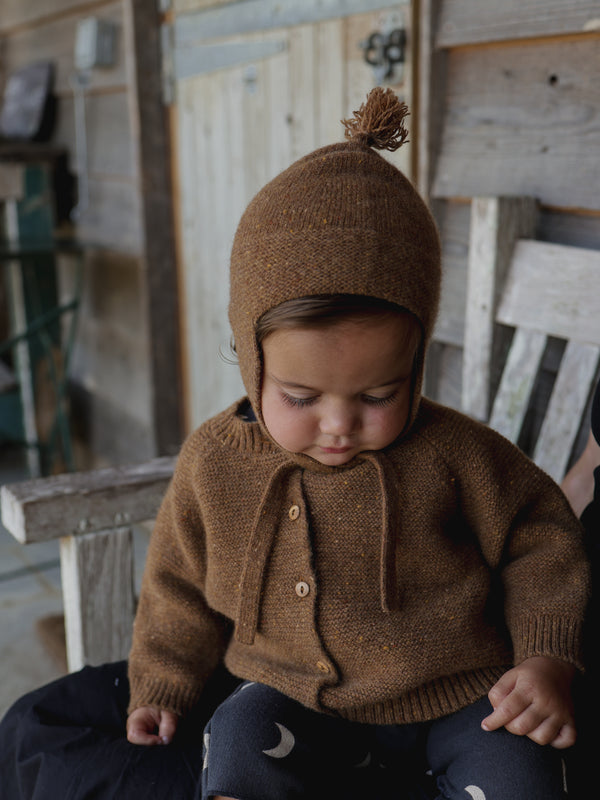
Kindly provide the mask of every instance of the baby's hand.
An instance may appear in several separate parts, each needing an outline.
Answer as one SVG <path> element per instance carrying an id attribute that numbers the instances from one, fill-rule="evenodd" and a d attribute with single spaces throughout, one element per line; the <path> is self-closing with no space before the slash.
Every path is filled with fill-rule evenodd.
<path id="1" fill-rule="evenodd" d="M 566 748 L 574 745 L 576 733 L 571 695 L 571 684 L 576 669 L 568 663 L 555 658 L 539 656 L 530 658 L 505 673 L 487 694 L 495 711 L 482 721 L 482 727 L 490 732 L 503 726 L 510 732 L 517 735 L 525 735 L 540 745 L 551 745 L 556 748 Z"/>
<path id="2" fill-rule="evenodd" d="M 127 738 L 132 744 L 146 745 L 169 744 L 172 740 L 178 724 L 178 716 L 172 712 L 153 707 L 139 707 L 130 714 L 127 721 Z"/>

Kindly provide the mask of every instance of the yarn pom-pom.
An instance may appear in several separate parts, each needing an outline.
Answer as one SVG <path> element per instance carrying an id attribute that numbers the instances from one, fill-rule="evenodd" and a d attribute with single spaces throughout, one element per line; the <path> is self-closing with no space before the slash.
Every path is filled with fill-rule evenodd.
<path id="1" fill-rule="evenodd" d="M 342 121 L 345 128 L 345 136 L 349 139 L 359 138 L 365 140 L 368 145 L 379 150 L 395 151 L 407 141 L 408 132 L 404 125 L 404 119 L 409 113 L 407 105 L 399 100 L 391 88 L 374 87 L 368 95 L 366 100 L 357 111 L 353 111 L 353 117 Z"/>

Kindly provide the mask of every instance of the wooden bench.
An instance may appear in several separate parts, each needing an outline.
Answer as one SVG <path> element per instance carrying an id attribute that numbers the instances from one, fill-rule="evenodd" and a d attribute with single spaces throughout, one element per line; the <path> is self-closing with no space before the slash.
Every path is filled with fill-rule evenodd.
<path id="1" fill-rule="evenodd" d="M 530 238 L 535 228 L 536 202 L 526 198 L 478 198 L 473 200 L 463 378 L 463 407 L 466 412 L 489 423 L 517 443 L 547 338 L 555 335 L 568 341 L 533 457 L 559 481 L 565 472 L 583 416 L 584 428 L 590 395 L 598 370 L 600 343 L 597 288 L 600 282 L 600 252 L 534 242 Z M 63 587 L 68 667 L 72 671 L 84 666 L 122 659 L 128 655 L 135 606 L 131 525 L 154 518 L 173 471 L 174 458 L 160 458 L 143 465 L 62 475 L 4 486 L 0 494 L 4 526 L 23 544 L 60 538 L 61 570 Z M 503 372 L 501 354 L 510 344 Z"/>
<path id="2" fill-rule="evenodd" d="M 18 541 L 26 544 L 59 538 L 68 669 L 73 672 L 87 665 L 94 665 L 126 658 L 129 652 L 136 599 L 134 591 L 132 526 L 155 517 L 173 471 L 175 459 L 164 457 L 138 466 L 104 469 L 47 477 L 3 486 L 0 493 L 3 524 Z"/>

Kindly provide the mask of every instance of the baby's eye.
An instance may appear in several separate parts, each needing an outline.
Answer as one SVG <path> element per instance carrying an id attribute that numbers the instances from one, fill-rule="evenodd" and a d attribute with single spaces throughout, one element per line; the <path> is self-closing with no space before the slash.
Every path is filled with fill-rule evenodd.
<path id="1" fill-rule="evenodd" d="M 316 401 L 317 397 L 315 396 L 304 398 L 295 397 L 286 393 L 282 393 L 282 399 L 284 403 L 292 407 L 299 408 L 306 407 L 312 405 Z"/>
<path id="2" fill-rule="evenodd" d="M 365 404 L 382 407 L 390 405 L 394 403 L 396 399 L 398 394 L 398 390 L 396 390 L 390 394 L 383 397 L 379 397 L 368 395 L 362 395 L 362 400 Z"/>

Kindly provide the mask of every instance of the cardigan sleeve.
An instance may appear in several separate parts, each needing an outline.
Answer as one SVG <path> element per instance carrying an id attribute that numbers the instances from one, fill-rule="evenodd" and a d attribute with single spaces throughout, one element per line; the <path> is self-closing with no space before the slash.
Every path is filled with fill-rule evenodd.
<path id="1" fill-rule="evenodd" d="M 590 569 L 583 542 L 583 530 L 559 486 L 515 446 L 486 426 L 476 426 L 474 435 L 464 439 L 470 451 L 466 456 L 469 466 L 460 479 L 463 507 L 471 527 L 476 532 L 484 557 L 500 581 L 503 591 L 504 617 L 512 642 L 515 665 L 531 656 L 542 655 L 558 657 L 582 668 L 582 645 L 583 623 L 590 592 Z"/>
<path id="2" fill-rule="evenodd" d="M 228 625 L 222 617 L 208 607 L 204 595 L 205 559 L 205 540 L 200 506 L 195 488 L 195 462 L 199 456 L 192 436 L 184 445 L 176 465 L 175 472 L 156 519 L 149 546 L 133 633 L 133 642 L 129 660 L 130 700 L 129 711 L 144 705 L 153 705 L 182 715 L 198 700 L 206 682 L 222 658 L 229 634 Z"/>

